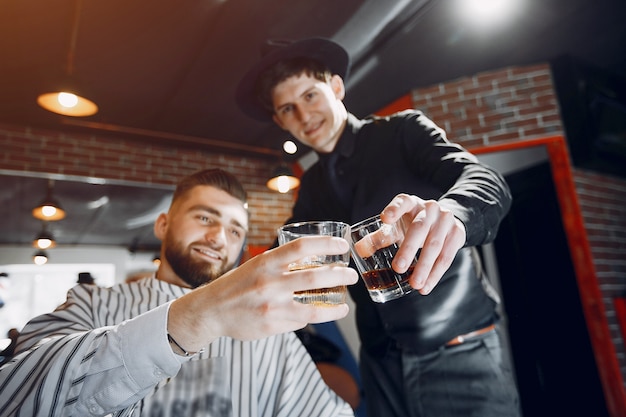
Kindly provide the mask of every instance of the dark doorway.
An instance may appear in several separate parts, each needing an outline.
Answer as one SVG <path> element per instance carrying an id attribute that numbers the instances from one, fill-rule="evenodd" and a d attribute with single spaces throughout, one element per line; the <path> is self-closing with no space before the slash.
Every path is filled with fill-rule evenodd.
<path id="1" fill-rule="evenodd" d="M 494 245 L 497 257 L 501 289 L 508 322 L 511 348 L 524 416 L 533 417 L 564 415 L 591 415 L 595 417 L 608 416 L 607 410 L 584 316 L 576 278 L 562 221 L 549 163 L 543 163 L 506 176 L 513 194 L 513 206 L 502 224 Z"/>

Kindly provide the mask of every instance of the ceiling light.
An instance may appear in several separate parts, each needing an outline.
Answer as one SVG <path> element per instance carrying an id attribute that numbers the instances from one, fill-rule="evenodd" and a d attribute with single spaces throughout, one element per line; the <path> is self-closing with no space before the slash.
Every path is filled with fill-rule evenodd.
<path id="1" fill-rule="evenodd" d="M 50 179 L 46 196 L 40 204 L 32 210 L 32 215 L 36 218 L 40 220 L 49 221 L 55 221 L 60 220 L 64 218 L 66 214 L 59 203 L 55 200 L 52 194 L 53 183 Z"/>
<path id="2" fill-rule="evenodd" d="M 297 152 L 298 148 L 296 144 L 294 142 L 290 140 L 286 140 L 283 144 L 283 150 L 288 154 L 294 154 Z"/>
<path id="3" fill-rule="evenodd" d="M 62 115 L 80 117 L 90 116 L 98 112 L 98 106 L 90 100 L 67 90 L 61 90 L 61 91 L 45 93 L 40 95 L 37 99 L 37 103 L 43 108 L 49 111 Z"/>
<path id="4" fill-rule="evenodd" d="M 271 178 L 266 183 L 267 187 L 272 190 L 277 191 L 281 193 L 286 193 L 291 190 L 298 187 L 300 184 L 300 180 L 295 176 L 290 168 L 286 164 L 282 164 L 274 170 Z"/>
<path id="5" fill-rule="evenodd" d="M 45 251 L 41 250 L 36 252 L 33 256 L 33 262 L 37 265 L 43 265 L 47 263 L 48 261 L 48 257 Z"/>
<path id="6" fill-rule="evenodd" d="M 520 0 L 457 0 L 459 7 L 455 8 L 460 13 L 463 20 L 471 22 L 477 25 L 484 30 L 490 27 L 499 26 L 509 21 L 518 11 L 522 3 Z"/>
<path id="7" fill-rule="evenodd" d="M 82 0 L 76 0 L 72 30 L 69 49 L 67 57 L 66 78 L 63 83 L 62 87 L 54 91 L 44 93 L 38 96 L 37 103 L 43 108 L 51 112 L 68 116 L 81 117 L 90 116 L 98 112 L 98 107 L 94 102 L 78 94 L 79 88 L 75 85 L 76 81 L 73 76 L 75 49 L 77 41 L 81 10 Z"/>
<path id="8" fill-rule="evenodd" d="M 47 229 L 45 223 L 42 230 L 36 237 L 33 241 L 33 247 L 40 249 L 47 249 L 56 247 L 56 242 L 53 236 Z"/>

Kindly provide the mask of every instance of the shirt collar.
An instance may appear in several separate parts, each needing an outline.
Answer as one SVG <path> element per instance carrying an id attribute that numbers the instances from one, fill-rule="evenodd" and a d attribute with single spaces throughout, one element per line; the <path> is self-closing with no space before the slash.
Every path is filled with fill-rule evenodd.
<path id="1" fill-rule="evenodd" d="M 317 154 L 322 161 L 326 159 L 333 154 L 337 154 L 343 157 L 348 158 L 352 156 L 356 147 L 356 138 L 361 128 L 365 123 L 364 121 L 360 120 L 349 112 L 347 118 L 346 125 L 335 147 L 331 153 L 327 154 Z"/>

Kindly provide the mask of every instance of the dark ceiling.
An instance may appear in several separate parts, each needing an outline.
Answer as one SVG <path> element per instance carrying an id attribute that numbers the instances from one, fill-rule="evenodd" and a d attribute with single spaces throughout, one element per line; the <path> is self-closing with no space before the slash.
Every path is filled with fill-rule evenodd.
<path id="1" fill-rule="evenodd" d="M 566 54 L 617 73 L 626 73 L 626 0 L 517 0 L 517 11 L 501 23 L 491 18 L 474 25 L 463 19 L 460 7 L 470 0 L 223 0 L 184 1 L 142 0 L 44 0 L 0 0 L 0 122 L 57 129 L 118 134 L 143 140 L 195 141 L 224 152 L 266 154 L 277 154 L 286 135 L 273 126 L 248 119 L 236 107 L 233 94 L 238 80 L 260 55 L 260 47 L 267 38 L 296 39 L 313 36 L 332 37 L 347 48 L 354 62 L 347 84 L 347 105 L 351 111 L 361 117 L 377 110 L 416 87 L 425 86 L 490 69 L 544 62 Z M 69 71 L 87 95 L 99 104 L 98 114 L 85 118 L 72 118 L 54 115 L 36 106 L 36 96 L 55 87 Z M 74 231 L 75 243 L 119 243 L 110 236 L 88 239 L 90 228 L 83 225 L 81 235 Z M 2 181 L 3 194 L 22 192 L 28 183 L 6 179 Z M 20 237 L 2 232 L 1 244 L 19 241 Z M 128 205 L 114 215 L 132 217 L 136 212 Z M 148 204 L 136 210 L 143 213 L 155 202 L 147 195 Z M 20 191 L 3 190 L 15 182 Z M 0 221 L 3 231 L 6 220 L 5 216 Z M 83 195 L 70 190 L 69 195 Z"/>

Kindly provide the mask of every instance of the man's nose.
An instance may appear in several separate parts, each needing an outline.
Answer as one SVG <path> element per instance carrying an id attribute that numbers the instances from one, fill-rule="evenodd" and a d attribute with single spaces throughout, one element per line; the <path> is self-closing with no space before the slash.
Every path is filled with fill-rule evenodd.
<path id="1" fill-rule="evenodd" d="M 205 234 L 206 240 L 220 247 L 224 245 L 227 241 L 226 234 L 226 230 L 223 225 L 219 224 L 215 224 L 210 227 Z"/>
<path id="2" fill-rule="evenodd" d="M 297 106 L 296 109 L 296 115 L 297 119 L 301 122 L 305 122 L 308 121 L 310 113 L 307 110 L 301 106 Z"/>

